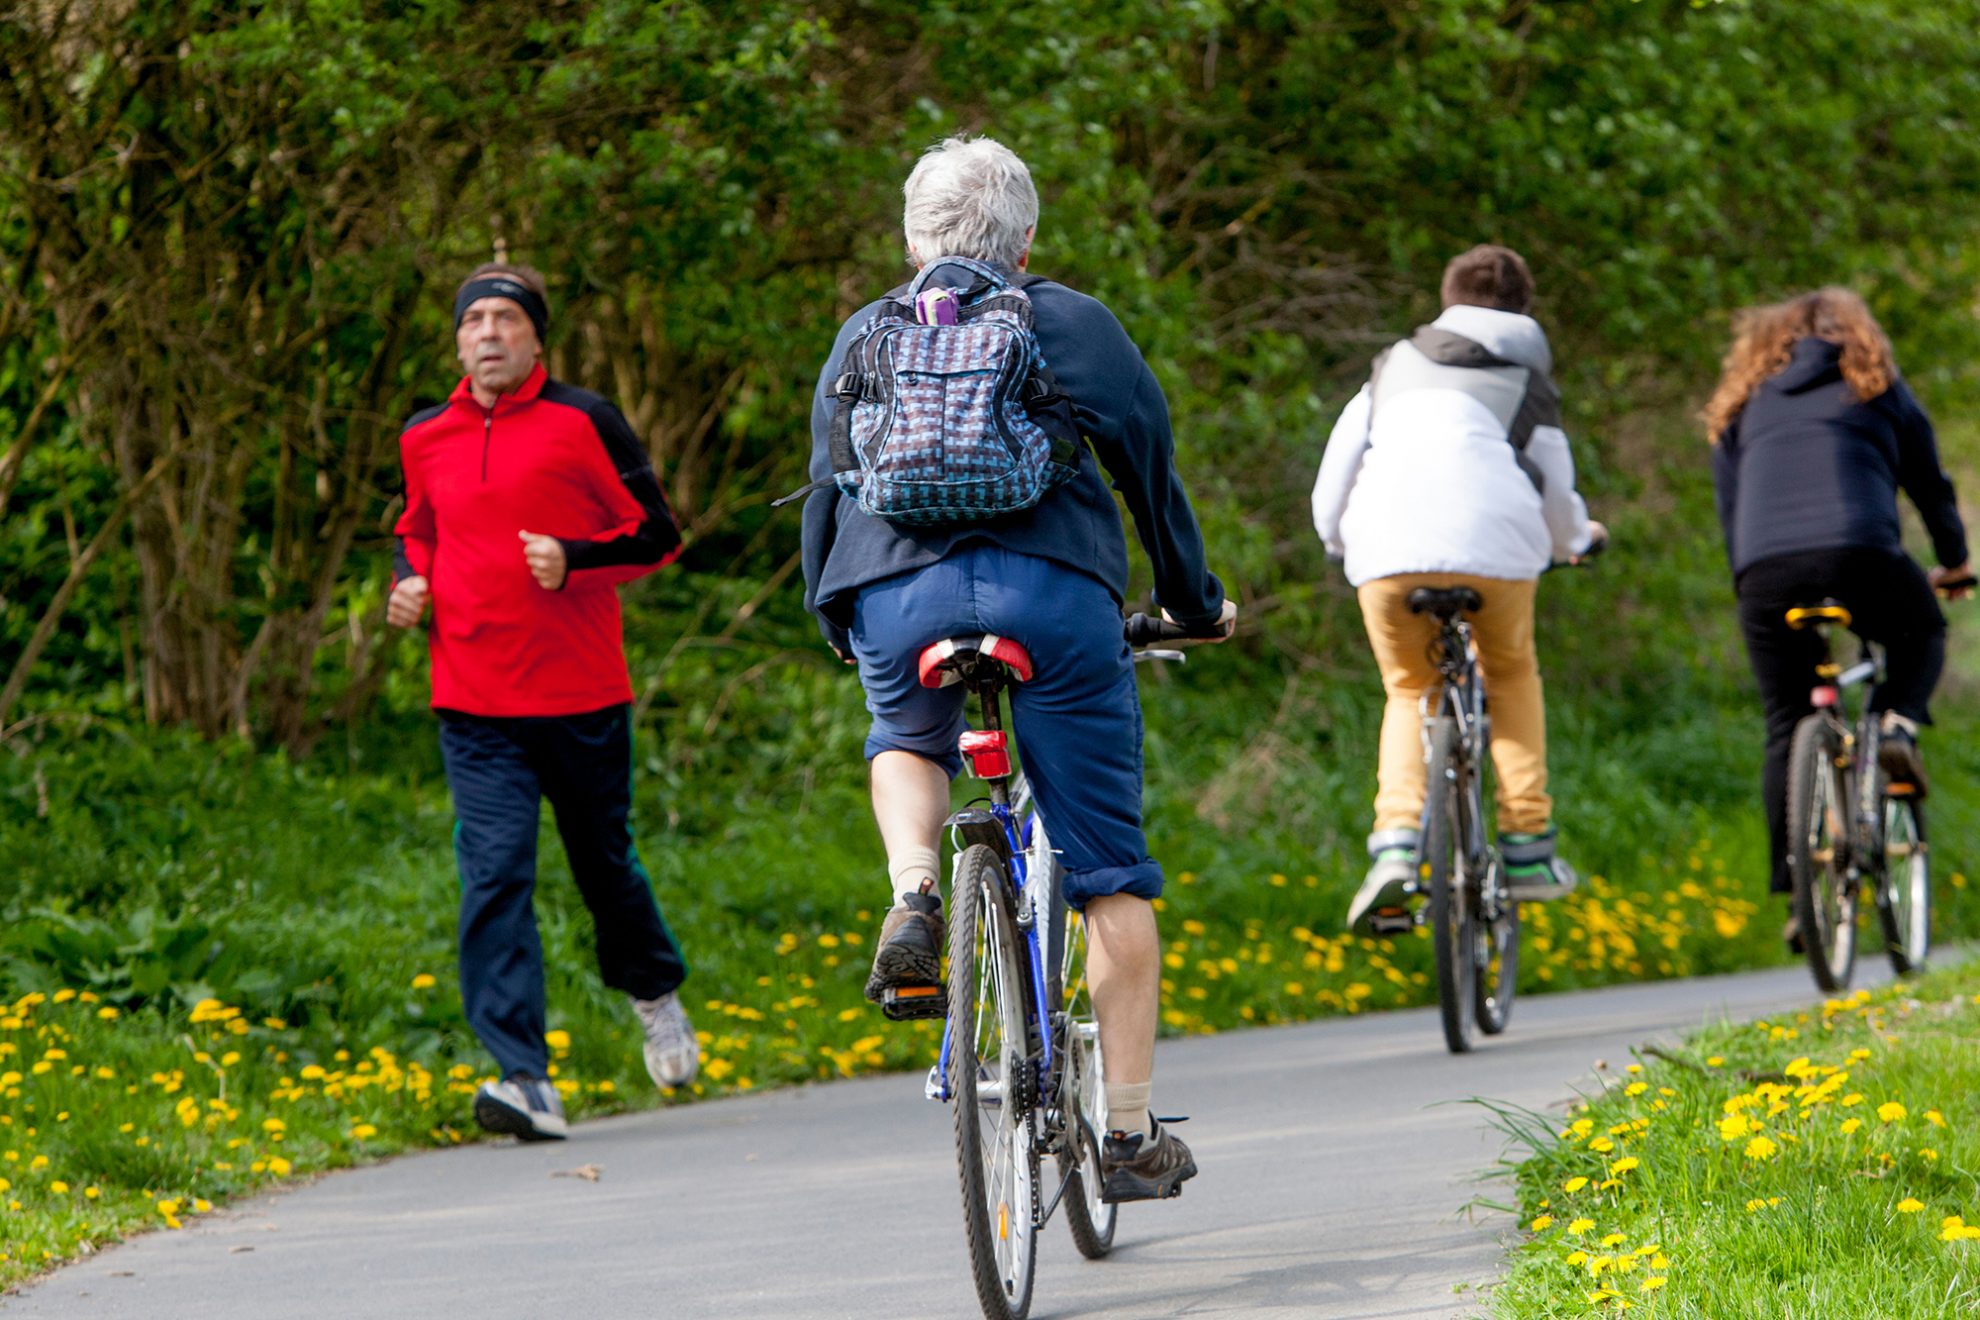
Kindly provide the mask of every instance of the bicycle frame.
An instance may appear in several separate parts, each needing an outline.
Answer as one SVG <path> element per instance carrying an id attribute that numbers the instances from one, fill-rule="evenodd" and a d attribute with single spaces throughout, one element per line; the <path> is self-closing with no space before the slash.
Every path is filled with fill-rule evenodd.
<path id="1" fill-rule="evenodd" d="M 989 813 L 999 833 L 1008 889 L 1000 898 L 1012 915 L 1015 928 L 1021 932 L 1028 963 L 1030 992 L 1025 1003 L 1026 1030 L 1036 1072 L 1037 1095 L 1048 1095 L 1057 1060 L 1046 1011 L 1044 951 L 1049 942 L 1040 940 L 1037 893 L 1031 882 L 1035 813 L 1029 784 L 1020 765 L 1011 776 L 989 778 Z M 1002 735 L 1002 677 L 994 671 L 966 678 L 980 712 L 979 732 Z M 929 1098 L 946 1102 L 954 1097 L 946 1071 L 954 1022 L 945 1019 L 939 1059 L 925 1089 Z M 983 842 L 980 819 L 965 821 L 966 812 L 950 819 L 951 832 L 962 842 Z M 1062 921 L 1064 913 L 1047 911 L 1046 921 Z"/>
<path id="2" fill-rule="evenodd" d="M 1866 868 L 1882 875 L 1883 802 L 1876 773 L 1861 774 L 1861 766 L 1876 766 L 1882 727 L 1866 702 L 1853 721 L 1849 716 L 1845 693 L 1881 681 L 1883 677 L 1882 650 L 1864 638 L 1858 662 L 1844 669 L 1830 657 L 1829 624 L 1816 625 L 1825 652 L 1816 670 L 1821 682 L 1810 692 L 1810 704 L 1834 725 L 1842 744 L 1851 753 L 1848 765 L 1841 767 L 1855 816 L 1848 837 L 1851 852 L 1846 873 L 1853 882 L 1859 882 Z"/>
<path id="3" fill-rule="evenodd" d="M 1469 624 L 1460 617 L 1440 621 L 1441 632 L 1432 645 L 1432 658 L 1443 680 L 1431 710 L 1432 695 L 1426 694 L 1421 707 L 1421 736 L 1427 759 L 1433 718 L 1448 716 L 1454 720 L 1459 734 L 1459 814 L 1462 832 L 1460 843 L 1467 877 L 1475 878 L 1483 874 L 1487 849 L 1478 771 L 1489 742 L 1489 722 L 1483 676 L 1478 666 Z M 1434 809 L 1434 799 L 1426 793 L 1425 813 Z"/>

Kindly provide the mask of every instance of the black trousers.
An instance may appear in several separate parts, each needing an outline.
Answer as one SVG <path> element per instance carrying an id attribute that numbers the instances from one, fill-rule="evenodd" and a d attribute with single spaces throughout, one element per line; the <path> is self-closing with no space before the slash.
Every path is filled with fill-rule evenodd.
<path id="1" fill-rule="evenodd" d="M 455 843 L 461 882 L 459 933 L 460 978 L 465 1016 L 505 1075 L 519 1071 L 547 1076 L 543 955 L 533 903 L 541 799 L 549 798 L 575 880 L 595 923 L 595 950 L 605 984 L 646 1000 L 680 986 L 688 974 L 679 947 L 661 915 L 629 832 L 631 751 L 628 707 L 622 705 L 584 714 L 558 717 L 486 717 L 441 711 L 441 745 L 456 812 Z"/>
<path id="2" fill-rule="evenodd" d="M 1771 889 L 1788 893 L 1786 801 L 1789 749 L 1795 727 L 1813 708 L 1809 701 L 1822 648 L 1815 632 L 1791 630 L 1784 621 L 1787 610 L 1833 598 L 1851 610 L 1854 631 L 1885 647 L 1887 677 L 1870 694 L 1870 709 L 1894 711 L 1921 724 L 1929 723 L 1929 701 L 1944 667 L 1946 622 L 1924 571 L 1906 555 L 1858 547 L 1796 553 L 1760 561 L 1744 570 L 1735 582 L 1741 623 L 1764 709 L 1767 733 L 1763 781 L 1772 859 Z M 1846 665 L 1855 658 L 1845 639 L 1838 639 L 1835 658 Z"/>

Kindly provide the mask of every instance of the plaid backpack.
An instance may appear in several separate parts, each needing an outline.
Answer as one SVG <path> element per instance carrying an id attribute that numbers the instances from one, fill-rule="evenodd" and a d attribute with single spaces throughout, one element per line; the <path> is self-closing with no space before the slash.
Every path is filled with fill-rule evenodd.
<path id="1" fill-rule="evenodd" d="M 834 484 L 872 515 L 905 525 L 936 526 L 980 521 L 1031 507 L 1078 471 L 1078 441 L 1069 403 L 1059 390 L 1036 341 L 1032 302 L 1022 288 L 1040 277 L 1009 278 L 988 263 L 962 258 L 941 258 L 925 265 L 902 297 L 885 299 L 848 345 L 841 374 L 829 390 L 837 402 L 829 438 Z M 957 291 L 928 285 L 939 266 L 962 267 L 976 278 Z"/>

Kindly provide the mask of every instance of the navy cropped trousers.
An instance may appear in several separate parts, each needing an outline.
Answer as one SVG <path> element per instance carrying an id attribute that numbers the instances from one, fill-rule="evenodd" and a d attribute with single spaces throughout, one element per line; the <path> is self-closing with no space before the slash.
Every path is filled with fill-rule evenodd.
<path id="1" fill-rule="evenodd" d="M 869 584 L 857 596 L 850 635 L 873 722 L 864 749 L 869 761 L 886 750 L 907 751 L 936 762 L 953 778 L 962 767 L 957 743 L 964 727 L 966 690 L 960 685 L 931 689 L 920 685 L 917 660 L 924 647 L 953 636 L 991 633 L 1014 639 L 1031 654 L 1034 678 L 1007 689 L 1021 761 L 1065 871 L 1065 900 L 1078 910 L 1095 897 L 1124 893 L 1151 900 L 1163 891 L 1163 871 L 1149 855 L 1141 821 L 1143 730 L 1130 648 L 1125 644 L 1120 604 L 1102 581 L 1053 561 L 978 542 L 955 550 L 939 562 Z"/>
<path id="2" fill-rule="evenodd" d="M 648 876 L 638 860 L 629 828 L 631 752 L 629 707 L 620 705 L 580 715 L 548 717 L 487 717 L 440 710 L 442 751 L 456 812 L 455 843 L 461 883 L 459 942 L 460 983 L 467 1020 L 506 1076 L 518 1072 L 544 1078 L 548 1067 L 543 954 L 533 904 L 541 800 L 549 798 L 575 881 L 594 921 L 596 954 L 605 985 L 646 1000 L 678 988 L 688 974 L 679 947 L 659 911 Z"/>

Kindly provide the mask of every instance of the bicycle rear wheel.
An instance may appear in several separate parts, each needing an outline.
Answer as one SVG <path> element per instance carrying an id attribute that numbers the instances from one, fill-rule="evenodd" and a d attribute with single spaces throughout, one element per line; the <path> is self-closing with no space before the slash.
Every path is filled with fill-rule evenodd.
<path id="1" fill-rule="evenodd" d="M 1928 847 L 1922 804 L 1908 798 L 1886 797 L 1884 808 L 1884 885 L 1878 906 L 1887 951 L 1895 971 L 1901 975 L 1921 969 L 1929 952 L 1931 903 Z"/>
<path id="2" fill-rule="evenodd" d="M 1472 1049 L 1478 979 L 1476 919 L 1457 857 L 1459 848 L 1457 762 L 1457 729 L 1454 719 L 1439 716 L 1431 726 L 1420 874 L 1429 892 L 1429 913 L 1434 947 L 1442 1024 L 1447 1047 L 1454 1054 Z"/>
<path id="3" fill-rule="evenodd" d="M 1787 815 L 1793 900 L 1800 932 L 1816 985 L 1827 993 L 1847 989 L 1853 974 L 1856 941 L 1857 887 L 1850 862 L 1851 797 L 1843 765 L 1847 760 L 1840 730 L 1829 718 L 1819 714 L 1805 717 L 1795 729 L 1790 752 Z"/>
<path id="4" fill-rule="evenodd" d="M 951 898 L 948 988 L 950 1021 L 947 1075 L 953 1093 L 955 1131 L 966 1232 L 977 1294 L 987 1320 L 1022 1320 L 1029 1310 L 1035 1269 L 1037 1149 L 1025 1007 L 1029 977 L 1009 911 L 1007 874 L 1001 856 L 985 845 L 967 847 L 957 864 Z"/>
<path id="5" fill-rule="evenodd" d="M 1119 1207 L 1101 1199 L 1100 1147 L 1106 1128 L 1104 1062 L 1085 978 L 1086 943 L 1083 921 L 1064 906 L 1062 869 L 1051 859 L 1048 893 L 1048 998 L 1052 1009 L 1062 1015 L 1066 1026 L 1060 1103 L 1066 1128 L 1065 1145 L 1059 1156 L 1061 1175 L 1069 1178 L 1063 1198 L 1068 1227 L 1077 1250 L 1087 1259 L 1099 1259 L 1111 1252 Z"/>

